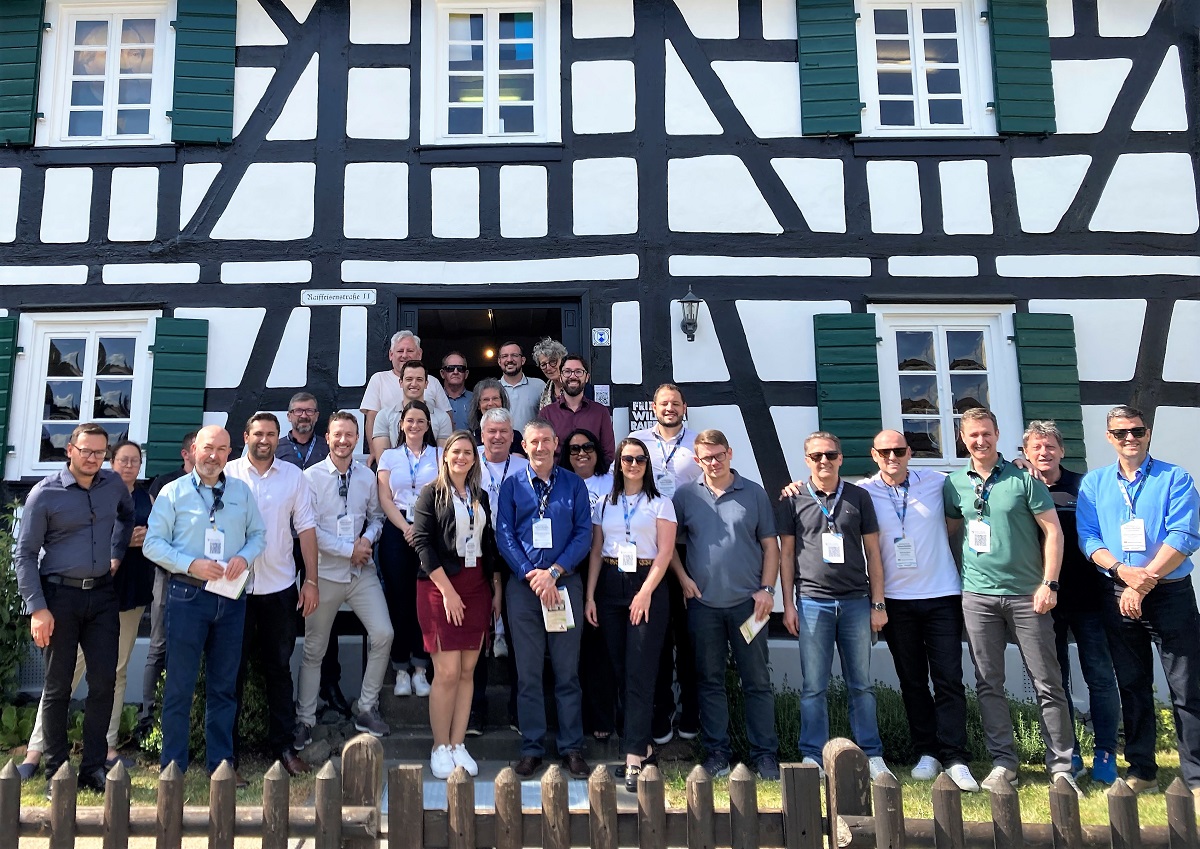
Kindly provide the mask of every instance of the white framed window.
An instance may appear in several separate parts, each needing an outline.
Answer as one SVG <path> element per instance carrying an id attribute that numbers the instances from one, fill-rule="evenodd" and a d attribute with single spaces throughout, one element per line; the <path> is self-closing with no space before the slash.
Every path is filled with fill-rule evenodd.
<path id="1" fill-rule="evenodd" d="M 426 144 L 524 143 L 561 142 L 559 3 L 500 0 L 483 3 L 460 0 L 424 0 L 422 12 L 421 141 Z"/>
<path id="2" fill-rule="evenodd" d="M 43 38 L 38 121 L 35 143 L 44 146 L 101 146 L 162 144 L 171 142 L 169 113 L 173 97 L 174 32 L 170 25 L 174 15 L 174 0 L 122 0 L 118 2 L 75 2 L 71 0 L 48 0 L 45 14 L 49 27 Z"/>
<path id="3" fill-rule="evenodd" d="M 864 103 L 863 136 L 931 136 L 996 135 L 995 112 L 988 104 L 993 100 L 992 63 L 985 0 L 859 0 L 858 58 L 861 95 Z"/>
<path id="4" fill-rule="evenodd" d="M 867 308 L 876 315 L 881 341 L 878 350 L 883 426 L 905 433 L 914 464 L 946 468 L 962 466 L 968 458 L 959 436 L 961 413 L 978 406 L 990 408 L 999 420 L 1001 452 L 1013 457 L 1013 450 L 1004 450 L 1003 445 L 1018 445 L 1024 428 L 1012 325 L 1013 306 L 1009 305 L 872 305 Z"/>
<path id="5" fill-rule="evenodd" d="M 66 459 L 65 448 L 72 430 L 81 422 L 97 421 L 108 431 L 111 445 L 123 437 L 142 443 L 147 436 L 152 365 L 149 349 L 154 340 L 155 319 L 162 315 L 160 311 L 125 311 L 107 313 L 57 313 L 23 314 L 19 318 L 18 343 L 22 350 L 16 361 L 10 417 L 10 442 L 16 455 L 6 465 L 6 479 L 46 475 L 61 468 Z"/>

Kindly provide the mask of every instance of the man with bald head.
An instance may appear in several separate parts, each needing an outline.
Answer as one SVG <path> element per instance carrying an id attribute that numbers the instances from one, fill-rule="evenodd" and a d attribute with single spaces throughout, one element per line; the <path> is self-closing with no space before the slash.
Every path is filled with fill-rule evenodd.
<path id="1" fill-rule="evenodd" d="M 244 592 L 215 593 L 223 586 L 208 583 L 224 578 L 231 582 L 240 579 L 266 547 L 266 531 L 251 490 L 243 481 L 224 475 L 230 452 L 230 436 L 224 428 L 209 425 L 198 432 L 193 447 L 193 472 L 166 485 L 154 503 L 143 547 L 144 554 L 170 573 L 167 604 L 167 673 L 163 698 L 161 767 L 175 761 L 182 771 L 188 767 L 190 713 L 202 655 L 206 670 L 206 767 L 210 774 L 225 760 L 234 759 L 233 732 L 237 701 L 236 684 L 241 657 L 246 601 Z"/>

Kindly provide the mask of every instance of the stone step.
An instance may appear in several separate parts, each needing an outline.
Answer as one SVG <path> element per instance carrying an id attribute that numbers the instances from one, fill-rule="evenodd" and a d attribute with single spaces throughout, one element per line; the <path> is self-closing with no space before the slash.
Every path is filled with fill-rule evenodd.
<path id="1" fill-rule="evenodd" d="M 391 734 L 381 739 L 386 758 L 412 762 L 427 762 L 433 746 L 433 735 L 427 725 L 423 728 L 394 728 Z M 466 744 L 473 757 L 513 764 L 520 758 L 521 735 L 505 727 L 489 731 L 479 737 L 467 737 Z M 583 753 L 586 760 L 619 760 L 622 756 L 620 747 L 615 737 L 603 742 L 585 736 Z M 549 759 L 557 762 L 554 733 L 550 732 L 544 743 Z"/>
<path id="2" fill-rule="evenodd" d="M 429 727 L 429 701 L 427 697 L 409 696 L 398 697 L 393 694 L 392 685 L 388 683 L 380 697 L 380 711 L 383 718 L 391 727 Z M 487 713 L 485 719 L 486 725 L 491 728 L 507 728 L 509 721 L 508 707 L 509 699 L 509 688 L 507 684 L 490 684 L 487 689 Z"/>

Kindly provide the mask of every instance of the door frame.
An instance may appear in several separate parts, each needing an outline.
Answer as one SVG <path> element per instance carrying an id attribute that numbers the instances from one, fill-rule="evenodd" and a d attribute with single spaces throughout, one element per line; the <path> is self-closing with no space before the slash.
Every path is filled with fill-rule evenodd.
<path id="1" fill-rule="evenodd" d="M 397 297 L 396 309 L 397 321 L 395 329 L 390 334 L 402 330 L 409 330 L 421 337 L 417 313 L 421 309 L 493 309 L 556 308 L 562 310 L 563 322 L 563 337 L 573 312 L 576 329 L 576 337 L 574 346 L 564 338 L 557 340 L 564 344 L 569 352 L 582 354 L 591 362 L 592 353 L 590 333 L 585 330 L 585 324 L 590 318 L 590 300 L 588 290 L 583 288 L 562 289 L 549 297 L 545 294 L 513 295 L 509 294 L 494 296 L 485 299 L 469 296 L 451 299 L 443 297 L 416 298 L 412 297 Z"/>

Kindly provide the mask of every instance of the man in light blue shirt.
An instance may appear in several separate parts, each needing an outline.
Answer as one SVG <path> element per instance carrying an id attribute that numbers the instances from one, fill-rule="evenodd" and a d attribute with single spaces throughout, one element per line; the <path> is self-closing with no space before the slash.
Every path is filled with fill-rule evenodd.
<path id="1" fill-rule="evenodd" d="M 1107 414 L 1107 438 L 1118 454 L 1118 463 L 1088 473 L 1080 486 L 1076 515 L 1080 548 L 1113 583 L 1105 602 L 1105 616 L 1122 705 L 1126 743 L 1127 784 L 1136 792 L 1157 790 L 1157 764 L 1155 758 L 1155 715 L 1151 643 L 1157 646 L 1172 698 L 1182 775 L 1195 794 L 1200 789 L 1200 617 L 1190 575 L 1193 568 L 1191 557 L 1200 547 L 1200 498 L 1191 477 L 1183 468 L 1149 457 L 1151 433 L 1140 410 L 1119 405 Z"/>
<path id="2" fill-rule="evenodd" d="M 241 658 L 246 599 L 243 591 L 232 599 L 206 589 L 207 582 L 223 578 L 232 581 L 242 578 L 252 561 L 265 551 L 266 531 L 253 496 L 245 482 L 225 476 L 223 471 L 230 454 L 230 437 L 222 427 L 208 426 L 198 432 L 193 446 L 194 468 L 192 473 L 166 485 L 155 502 L 143 547 L 144 554 L 170 573 L 167 606 L 167 677 L 164 685 L 162 767 L 174 760 L 182 771 L 187 769 L 190 713 L 202 653 L 206 663 L 206 767 L 211 774 L 224 760 L 233 760 L 233 729 L 236 706 L 236 681 Z"/>

